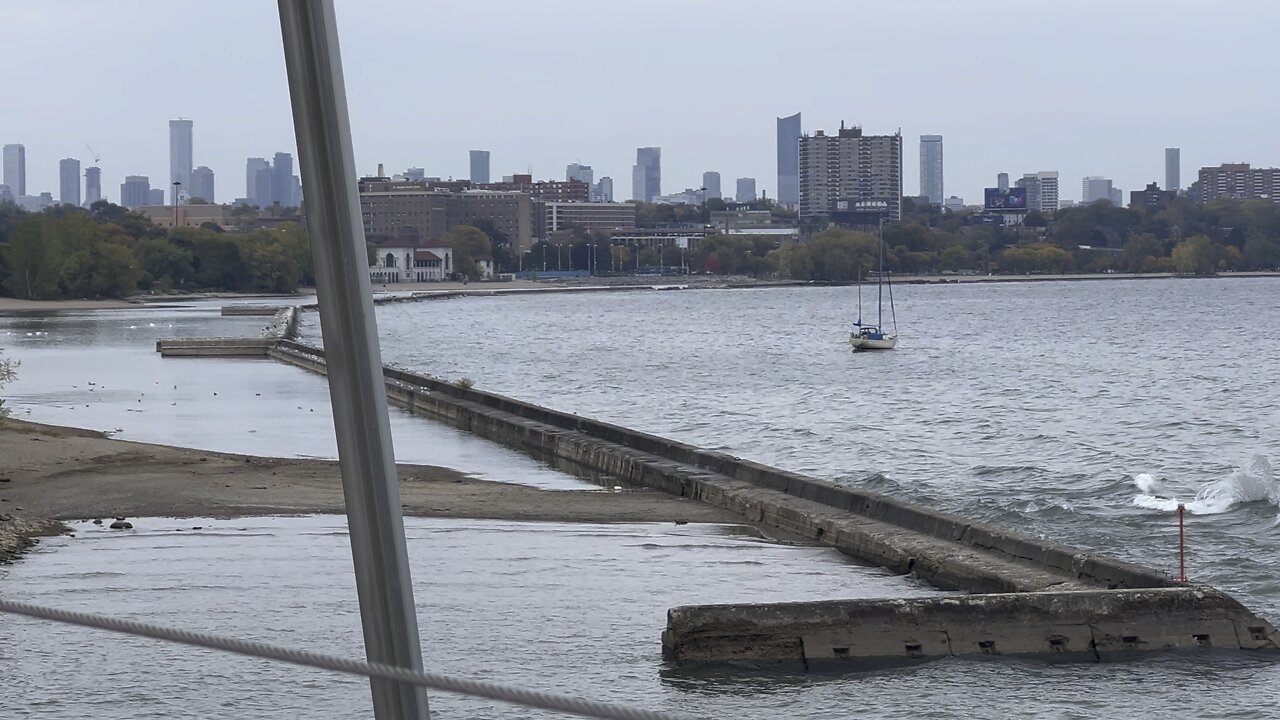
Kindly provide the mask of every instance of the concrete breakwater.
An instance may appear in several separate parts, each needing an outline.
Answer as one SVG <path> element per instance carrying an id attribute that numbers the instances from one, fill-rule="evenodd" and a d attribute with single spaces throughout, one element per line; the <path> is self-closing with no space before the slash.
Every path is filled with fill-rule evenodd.
<path id="1" fill-rule="evenodd" d="M 1116 655 L 1095 650 L 1111 636 L 1128 652 L 1206 646 L 1244 649 L 1278 650 L 1276 629 L 1228 597 L 1207 587 L 1179 586 L 1152 569 L 1006 531 L 876 493 L 846 487 L 727 455 L 395 368 L 385 368 L 386 390 L 392 403 L 543 458 L 563 460 L 624 482 L 706 502 L 734 512 L 749 521 L 777 528 L 838 549 L 859 560 L 917 576 L 942 588 L 975 593 L 958 604 L 953 597 L 918 601 L 850 601 L 839 613 L 822 603 L 792 603 L 785 606 L 709 606 L 671 609 L 663 639 L 665 656 L 678 663 L 738 661 L 765 664 L 798 662 L 809 668 L 830 660 L 878 664 L 917 661 L 943 655 L 1006 654 L 1093 661 Z M 324 350 L 287 340 L 275 340 L 260 354 L 323 374 L 326 368 Z M 945 652 L 920 638 L 946 636 Z"/>

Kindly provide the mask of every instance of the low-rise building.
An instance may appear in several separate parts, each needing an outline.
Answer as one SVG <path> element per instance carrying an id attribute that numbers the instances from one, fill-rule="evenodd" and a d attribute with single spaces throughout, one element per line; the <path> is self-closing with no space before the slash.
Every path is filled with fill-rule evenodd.
<path id="1" fill-rule="evenodd" d="M 1177 192 L 1173 190 L 1162 190 L 1153 182 L 1148 184 L 1144 190 L 1130 192 L 1130 202 L 1129 207 L 1135 209 L 1144 208 L 1151 212 L 1156 212 L 1169 206 L 1177 198 Z"/>
<path id="2" fill-rule="evenodd" d="M 453 263 L 453 251 L 450 247 L 408 245 L 404 246 L 387 246 L 376 247 L 374 260 L 369 269 L 371 283 L 382 285 L 390 284 L 441 281 L 447 279 L 454 272 Z M 492 263 L 490 258 L 490 274 Z"/>
<path id="3" fill-rule="evenodd" d="M 632 203 L 610 203 L 602 202 L 580 203 L 545 202 L 537 204 L 543 238 L 547 238 L 559 232 L 576 228 L 581 228 L 587 231 L 607 232 L 617 230 L 635 229 L 636 223 L 636 206 Z"/>
<path id="4" fill-rule="evenodd" d="M 367 240 L 376 244 L 408 246 L 437 244 L 452 228 L 486 221 L 508 238 L 515 252 L 522 253 L 532 245 L 534 233 L 534 210 L 531 196 L 525 193 L 466 189 L 455 191 L 435 188 L 431 182 L 399 181 L 368 178 L 360 182 L 362 216 Z"/>
<path id="5" fill-rule="evenodd" d="M 212 223 L 225 229 L 233 225 L 230 206 L 194 204 L 196 205 L 149 205 L 133 208 L 145 215 L 156 225 L 167 228 L 178 227 L 199 227 L 206 223 Z"/>

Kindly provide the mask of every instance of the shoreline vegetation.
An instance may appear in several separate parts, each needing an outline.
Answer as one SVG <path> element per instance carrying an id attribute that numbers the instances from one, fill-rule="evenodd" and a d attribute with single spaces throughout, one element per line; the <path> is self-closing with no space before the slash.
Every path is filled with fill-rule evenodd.
<path id="1" fill-rule="evenodd" d="M 384 293 L 425 293 L 442 292 L 486 295 L 510 290 L 551 292 L 575 290 L 584 287 L 613 287 L 619 289 L 684 287 L 694 289 L 792 288 L 857 286 L 857 281 L 804 281 L 759 279 L 746 276 L 666 275 L 641 276 L 586 277 L 577 279 L 525 280 L 510 282 L 442 282 L 406 283 L 374 286 L 375 296 Z M 235 300 L 259 299 L 284 305 L 314 302 L 314 288 L 300 288 L 298 293 L 276 294 L 220 292 L 133 296 L 127 299 L 102 299 L 30 300 L 0 296 L 0 313 L 21 312 L 135 309 L 202 300 L 221 299 Z M 1202 275 L 1184 275 L 1173 272 L 970 275 L 894 275 L 894 282 L 903 285 L 936 285 L 986 283 L 1065 282 L 1112 280 L 1211 279 L 1248 279 L 1280 277 L 1280 272 L 1262 271 L 1241 271 Z M 874 285 L 873 279 L 861 281 L 863 285 Z"/>
<path id="2" fill-rule="evenodd" d="M 38 537 L 67 532 L 61 521 L 150 517 L 230 517 L 309 514 L 346 514 L 337 461 L 237 455 L 112 439 L 102 432 L 9 419 L 0 423 L 0 564 L 20 556 Z M 740 517 L 705 504 L 652 491 L 616 491 L 611 489 L 551 490 L 481 479 L 452 469 L 431 466 L 400 464 L 398 468 L 405 516 L 580 523 L 649 522 L 748 524 Z"/>

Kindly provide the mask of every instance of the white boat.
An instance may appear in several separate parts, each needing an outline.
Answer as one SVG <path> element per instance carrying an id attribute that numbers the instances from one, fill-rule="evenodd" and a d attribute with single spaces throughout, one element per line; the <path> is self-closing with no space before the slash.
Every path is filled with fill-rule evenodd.
<path id="1" fill-rule="evenodd" d="M 854 350 L 890 350 L 895 348 L 898 336 L 896 322 L 896 312 L 893 305 L 891 280 L 884 271 L 884 256 L 883 223 L 881 221 L 879 249 L 879 270 L 877 279 L 878 303 L 876 325 L 864 324 L 862 320 L 862 310 L 861 277 L 858 284 L 858 318 L 850 335 L 849 341 Z M 892 334 L 883 332 L 883 310 L 884 290 L 887 285 L 894 330 Z"/>

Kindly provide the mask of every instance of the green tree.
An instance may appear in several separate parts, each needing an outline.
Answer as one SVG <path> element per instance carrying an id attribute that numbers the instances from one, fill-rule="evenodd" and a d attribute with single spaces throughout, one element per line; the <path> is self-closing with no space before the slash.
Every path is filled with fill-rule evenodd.
<path id="1" fill-rule="evenodd" d="M 1254 230 L 1250 234 L 1245 244 L 1242 255 L 1242 264 L 1246 269 L 1255 270 L 1274 270 L 1280 267 L 1280 243 L 1275 236 L 1267 236 L 1260 231 Z"/>
<path id="2" fill-rule="evenodd" d="M 0 353 L 0 390 L 1 392 L 6 384 L 16 379 L 19 361 L 9 359 Z M 10 415 L 10 409 L 6 407 L 4 398 L 0 396 L 0 420 L 2 420 Z"/>
<path id="3" fill-rule="evenodd" d="M 1023 225 L 1027 227 L 1047 227 L 1048 222 L 1044 215 L 1041 211 L 1032 209 L 1027 213 L 1023 221 Z"/>
<path id="4" fill-rule="evenodd" d="M 196 284 L 200 287 L 233 291 L 245 290 L 250 285 L 251 279 L 238 244 L 231 238 L 204 230 L 194 230 L 194 239 L 191 245 Z"/>
<path id="5" fill-rule="evenodd" d="M 1209 238 L 1204 235 L 1195 235 L 1184 240 L 1175 246 L 1171 255 L 1176 273 L 1184 275 L 1203 275 L 1212 274 L 1215 267 L 1212 248 Z"/>
<path id="6" fill-rule="evenodd" d="M 475 260 L 492 257 L 492 246 L 489 236 L 476 227 L 468 225 L 462 225 L 454 228 L 445 234 L 444 241 L 453 251 L 453 263 L 455 272 L 472 279 L 483 277 Z"/>
<path id="7" fill-rule="evenodd" d="M 1148 258 L 1158 258 L 1164 255 L 1163 245 L 1152 233 L 1144 233 L 1133 236 L 1125 245 L 1122 256 L 1125 268 L 1130 273 L 1140 273 L 1145 271 L 1148 265 Z"/>
<path id="8" fill-rule="evenodd" d="M 29 214 L 12 231 L 8 244 L 1 250 L 9 269 L 9 276 L 6 281 L 6 289 L 15 296 L 28 299 L 51 299 L 59 297 L 59 286 L 64 260 L 61 240 L 54 227 L 56 221 L 41 215 Z"/>

